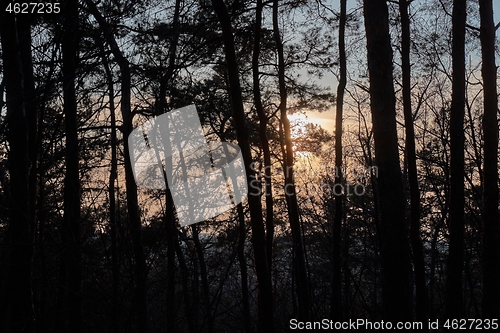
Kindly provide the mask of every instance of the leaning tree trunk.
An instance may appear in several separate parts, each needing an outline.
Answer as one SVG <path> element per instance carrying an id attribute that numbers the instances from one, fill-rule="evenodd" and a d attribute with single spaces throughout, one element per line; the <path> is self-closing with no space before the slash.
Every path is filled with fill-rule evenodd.
<path id="1" fill-rule="evenodd" d="M 34 320 L 31 277 L 31 267 L 33 252 L 33 245 L 32 228 L 29 213 L 29 154 L 28 121 L 23 98 L 23 69 L 20 58 L 20 53 L 16 30 L 15 17 L 4 10 L 10 1 L 2 1 L 2 10 L 0 14 L 0 27 L 3 63 L 3 71 L 7 101 L 7 139 L 9 143 L 9 171 L 10 177 L 9 228 L 11 245 L 10 254 L 10 264 L 5 289 L 7 308 L 8 323 L 13 332 L 33 332 L 34 326 Z"/>
<path id="2" fill-rule="evenodd" d="M 499 318 L 499 228 L 498 217 L 498 136 L 499 128 L 497 118 L 498 110 L 497 87 L 497 70 L 495 62 L 495 27 L 493 19 L 493 13 L 492 0 L 479 0 L 481 21 L 480 34 L 482 53 L 482 68 L 484 103 L 483 131 L 484 135 L 484 165 L 483 169 L 484 175 L 483 200 L 484 207 L 483 212 L 483 285 L 482 312 L 483 318 Z"/>
<path id="3" fill-rule="evenodd" d="M 405 225 L 404 194 L 399 160 L 398 141 L 396 127 L 395 94 L 393 83 L 393 67 L 391 42 L 389 33 L 388 10 L 386 0 L 364 0 L 364 9 L 368 56 L 368 64 L 370 79 L 370 94 L 376 161 L 379 173 L 378 182 L 381 243 L 381 255 L 383 275 L 382 290 L 385 318 L 392 321 L 410 321 L 412 317 L 411 269 L 408 239 L 408 231 Z"/>
<path id="4" fill-rule="evenodd" d="M 416 158 L 415 139 L 411 100 L 411 75 L 410 52 L 410 21 L 408 11 L 408 0 L 399 0 L 399 8 L 401 19 L 402 36 L 401 41 L 402 74 L 403 80 L 402 85 L 403 103 L 403 107 L 406 135 L 405 141 L 406 149 L 406 155 L 408 166 L 408 172 L 410 195 L 410 237 L 413 254 L 413 261 L 415 276 L 416 314 L 416 319 L 422 322 L 427 322 L 427 293 L 423 247 L 422 241 L 420 235 L 420 195 L 418 182 Z"/>
<path id="5" fill-rule="evenodd" d="M 465 36 L 466 14 L 466 0 L 455 0 L 453 4 L 452 31 L 453 36 L 452 49 L 452 95 L 450 125 L 450 203 L 449 226 L 449 251 L 447 267 L 446 298 L 446 308 L 445 312 L 446 318 L 463 318 L 463 306 L 462 277 L 464 257 L 464 208 L 465 204 L 464 195 L 464 122 L 465 98 Z"/>
<path id="6" fill-rule="evenodd" d="M 290 125 L 287 114 L 287 91 L 285 79 L 285 65 L 283 45 L 280 34 L 278 18 L 278 0 L 273 0 L 273 25 L 274 39 L 276 44 L 278 59 L 278 75 L 280 99 L 280 120 L 283 126 L 285 145 L 284 167 L 285 189 L 285 193 L 292 235 L 293 249 L 293 263 L 296 280 L 299 311 L 299 318 L 302 320 L 308 320 L 310 315 L 310 302 L 307 272 L 304 247 L 302 243 L 302 237 L 299 212 L 294 179 L 294 171 L 293 166 L 294 162 L 293 153 L 293 144 L 291 134 Z"/>
<path id="7" fill-rule="evenodd" d="M 213 7 L 220 21 L 225 52 L 227 69 L 229 82 L 229 92 L 238 142 L 244 161 L 248 187 L 249 189 L 248 202 L 252 226 L 252 242 L 254 253 L 254 260 L 258 286 L 259 298 L 258 302 L 259 314 L 259 332 L 274 332 L 274 308 L 272 290 L 271 277 L 267 263 L 266 250 L 265 235 L 262 211 L 262 205 L 260 199 L 260 189 L 255 186 L 257 180 L 255 171 L 252 167 L 252 157 L 246 127 L 246 122 L 237 61 L 231 22 L 229 14 L 223 0 L 212 0 Z"/>

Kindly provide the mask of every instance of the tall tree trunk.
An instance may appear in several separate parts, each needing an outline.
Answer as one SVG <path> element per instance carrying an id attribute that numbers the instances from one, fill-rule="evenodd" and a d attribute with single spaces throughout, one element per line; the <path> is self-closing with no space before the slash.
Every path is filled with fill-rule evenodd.
<path id="1" fill-rule="evenodd" d="M 450 197 L 449 242 L 449 253 L 447 265 L 446 300 L 446 307 L 445 314 L 447 318 L 463 318 L 463 303 L 462 280 L 464 256 L 464 208 L 465 204 L 464 195 L 464 128 L 465 96 L 465 36 L 466 14 L 466 0 L 455 0 L 453 4 L 452 29 L 453 38 L 452 47 L 452 81 L 452 96 L 450 122 Z"/>
<path id="2" fill-rule="evenodd" d="M 269 269 L 272 273 L 272 259 L 274 231 L 274 222 L 273 201 L 271 171 L 271 156 L 267 132 L 267 127 L 268 119 L 262 104 L 260 88 L 259 61 L 261 36 L 262 16 L 263 5 L 262 0 L 257 0 L 256 9 L 256 18 L 254 38 L 254 46 L 252 60 L 253 84 L 254 100 L 255 106 L 259 119 L 259 134 L 263 152 L 264 160 L 265 194 L 266 206 L 266 252 Z"/>
<path id="3" fill-rule="evenodd" d="M 413 261 L 415 277 L 416 313 L 416 320 L 423 322 L 427 322 L 427 293 L 423 247 L 422 241 L 420 235 L 420 196 L 417 172 L 415 138 L 412 109 L 411 100 L 411 75 L 410 52 L 410 22 L 408 10 L 408 0 L 399 0 L 399 9 L 400 13 L 402 34 L 401 39 L 402 77 L 403 108 L 406 134 L 405 142 L 406 150 L 405 150 L 408 166 L 408 172 L 410 195 L 410 238 L 413 255 Z"/>
<path id="4" fill-rule="evenodd" d="M 133 249 L 135 260 L 135 289 L 133 307 L 135 318 L 135 330 L 139 332 L 148 332 L 148 314 L 147 275 L 147 269 L 144 250 L 142 240 L 142 226 L 138 204 L 137 186 L 135 182 L 130 157 L 129 147 L 127 138 L 132 131 L 131 92 L 131 79 L 130 66 L 128 61 L 124 56 L 117 43 L 112 31 L 92 0 L 84 0 L 90 12 L 95 18 L 104 33 L 105 38 L 117 62 L 121 72 L 121 111 L 123 123 L 122 130 L 124 141 L 124 155 L 125 177 L 127 196 L 127 207 L 130 225 L 130 229 L 133 245 Z"/>
<path id="5" fill-rule="evenodd" d="M 252 157 L 246 127 L 246 122 L 242 96 L 232 28 L 229 14 L 223 0 L 212 0 L 213 7 L 220 21 L 225 52 L 229 83 L 229 91 L 238 143 L 241 150 L 245 166 L 249 191 L 248 198 L 248 203 L 251 217 L 252 229 L 252 242 L 254 253 L 254 259 L 257 278 L 259 297 L 259 332 L 274 332 L 274 308 L 272 290 L 271 278 L 267 262 L 266 252 L 265 233 L 262 212 L 262 205 L 260 199 L 260 187 L 255 186 L 257 182 L 255 170 L 252 167 Z"/>
<path id="6" fill-rule="evenodd" d="M 164 177 L 166 187 L 166 208 L 164 220 L 167 227 L 167 309 L 166 313 L 167 331 L 172 333 L 177 331 L 177 327 L 175 293 L 175 274 L 176 270 L 175 257 L 175 248 L 177 240 L 176 236 L 177 230 L 175 215 L 175 209 L 173 199 L 168 187 L 168 182 L 165 172 Z M 173 78 L 175 67 L 180 31 L 180 12 L 181 0 L 175 0 L 174 14 L 172 21 L 172 25 L 174 33 L 169 46 L 169 54 L 168 66 L 160 81 L 160 89 L 156 112 L 156 115 L 160 115 L 166 112 L 166 105 L 167 93 Z M 164 162 L 171 164 L 171 158 Z"/>
<path id="7" fill-rule="evenodd" d="M 136 330 L 142 332 L 148 332 L 148 323 L 147 308 L 148 304 L 147 289 L 147 270 L 144 250 L 142 240 L 142 226 L 138 204 L 137 187 L 134 179 L 132 167 L 130 159 L 130 152 L 128 144 L 128 140 L 124 140 L 124 158 L 127 196 L 127 206 L 134 252 L 135 262 L 135 284 L 134 309 L 136 313 Z M 115 53 L 122 75 L 122 100 L 121 107 L 123 123 L 122 127 L 124 139 L 128 137 L 132 130 L 132 116 L 130 106 L 130 92 L 131 86 L 129 62 L 122 56 L 120 59 Z M 117 50 L 121 53 L 116 44 L 116 48 L 111 48 Z"/>
<path id="8" fill-rule="evenodd" d="M 483 131 L 484 135 L 484 165 L 483 170 L 484 174 L 483 201 L 484 206 L 483 215 L 483 283 L 482 314 L 484 318 L 499 318 L 499 261 L 498 186 L 498 135 L 499 129 L 497 117 L 498 111 L 497 86 L 497 70 L 495 62 L 495 28 L 493 18 L 493 11 L 492 0 L 479 0 L 481 21 L 480 34 L 482 53 L 482 68 L 484 103 Z"/>
<path id="9" fill-rule="evenodd" d="M 62 235 L 64 252 L 62 256 L 66 262 L 62 265 L 67 269 L 65 279 L 68 284 L 59 286 L 65 289 L 64 313 L 62 329 L 77 333 L 82 331 L 82 293 L 80 223 L 80 196 L 78 131 L 77 118 L 77 100 L 75 82 L 78 54 L 78 38 L 74 38 L 78 33 L 78 0 L 71 0 L 66 2 L 64 27 L 62 47 L 63 57 L 63 91 L 66 140 L 66 153 L 65 160 L 66 168 L 64 186 L 64 214 Z"/>
<path id="10" fill-rule="evenodd" d="M 34 243 L 40 263 L 39 272 L 41 278 L 39 280 L 39 286 L 45 286 L 49 281 L 46 256 L 45 239 L 45 229 L 47 217 L 46 200 L 46 190 L 45 167 L 43 163 L 37 163 L 36 168 L 37 173 L 36 177 L 37 179 L 36 191 L 30 187 L 30 191 L 36 192 L 36 221 L 33 226 L 34 230 Z M 44 154 L 43 136 L 44 128 L 44 119 L 47 107 L 46 102 L 50 91 L 54 86 L 50 84 L 46 84 L 43 90 L 34 92 L 37 96 L 36 105 L 37 105 L 36 144 L 36 148 L 35 159 Z M 35 332 L 45 332 L 48 323 L 47 306 L 46 306 L 49 293 L 46 287 L 39 290 L 34 290 L 34 294 L 38 299 L 35 309 Z M 57 47 L 52 51 L 50 64 L 46 78 L 52 78 L 58 64 L 55 60 Z M 56 128 L 60 127 L 56 124 Z"/>
<path id="11" fill-rule="evenodd" d="M 17 25 L 21 60 L 23 71 L 25 108 L 28 125 L 29 165 L 30 163 L 29 174 L 30 222 L 30 228 L 34 229 L 36 221 L 37 184 L 38 162 L 38 138 L 37 134 L 38 130 L 38 104 L 39 100 L 36 92 L 33 71 L 33 65 L 31 47 L 32 47 L 31 28 L 31 16 L 25 15 L 20 15 L 17 19 Z"/>
<path id="12" fill-rule="evenodd" d="M 346 14 L 346 6 L 347 0 L 340 0 L 340 14 L 339 37 L 339 53 L 340 75 L 337 91 L 336 117 L 335 138 L 335 181 L 334 188 L 338 186 L 342 187 L 342 133 L 344 92 L 346 87 L 347 73 L 345 42 Z M 343 211 L 343 196 L 342 192 L 334 191 L 335 195 L 334 202 L 335 208 L 333 226 L 333 258 L 332 262 L 333 266 L 332 283 L 331 318 L 339 322 L 342 318 L 342 298 L 341 289 L 342 285 L 341 270 L 342 257 L 341 238 Z"/>
<path id="13" fill-rule="evenodd" d="M 10 327 L 12 332 L 33 332 L 34 326 L 34 317 L 31 280 L 31 267 L 33 252 L 33 240 L 31 232 L 30 210 L 29 173 L 29 136 L 28 122 L 23 95 L 24 88 L 23 83 L 23 70 L 18 42 L 16 25 L 14 15 L 10 14 L 4 10 L 10 1 L 2 1 L 2 10 L 0 14 L 0 27 L 3 63 L 3 71 L 7 100 L 7 139 L 9 143 L 9 167 L 10 181 L 9 192 L 10 196 L 9 205 L 9 230 L 11 239 L 10 260 L 10 265 L 5 288 L 6 292 L 7 311 L 10 316 Z"/>
<path id="14" fill-rule="evenodd" d="M 32 17 L 27 15 L 21 15 L 16 19 L 19 43 L 19 49 L 23 71 L 23 81 L 25 109 L 28 126 L 28 146 L 29 170 L 28 186 L 29 188 L 29 202 L 30 238 L 34 246 L 34 230 L 36 225 L 37 215 L 36 217 L 37 193 L 38 157 L 38 127 L 38 103 L 39 101 L 35 87 L 33 70 L 32 51 L 31 25 Z M 37 314 L 35 309 L 35 323 L 37 318 Z"/>
<path id="15" fill-rule="evenodd" d="M 107 78 L 109 101 L 109 106 L 111 125 L 111 165 L 109 179 L 109 187 L 108 192 L 110 207 L 109 205 L 110 222 L 111 252 L 112 286 L 112 319 L 111 328 L 114 333 L 118 333 L 120 330 L 118 318 L 119 318 L 119 307 L 120 305 L 118 300 L 119 284 L 119 277 L 120 275 L 119 266 L 117 226 L 118 221 L 116 207 L 115 183 L 117 178 L 117 169 L 118 165 L 117 156 L 117 148 L 116 111 L 114 99 L 115 98 L 113 77 L 105 51 L 103 43 L 100 43 L 101 49 L 102 59 Z"/>
<path id="16" fill-rule="evenodd" d="M 376 160 L 379 176 L 377 181 L 379 197 L 380 227 L 381 237 L 381 256 L 383 273 L 382 290 L 385 318 L 392 321 L 408 321 L 412 319 L 411 265 L 410 260 L 408 238 L 408 231 L 405 225 L 404 196 L 401 172 L 400 168 L 396 126 L 395 97 L 393 82 L 393 70 L 392 51 L 389 30 L 387 5 L 385 0 L 364 0 L 364 9 L 368 56 L 368 64 L 370 79 L 370 89 L 371 107 Z"/>
<path id="17" fill-rule="evenodd" d="M 293 153 L 293 144 L 291 134 L 290 125 L 287 114 L 287 91 L 285 79 L 285 65 L 283 45 L 280 34 L 278 18 L 278 0 L 273 0 L 273 29 L 278 58 L 278 75 L 280 99 L 280 119 L 283 125 L 285 145 L 284 167 L 285 187 L 285 192 L 292 235 L 294 256 L 293 257 L 294 272 L 296 275 L 296 280 L 299 311 L 299 318 L 302 320 L 308 320 L 310 315 L 310 309 L 309 290 L 305 258 L 304 247 L 302 243 L 302 236 L 300 224 L 300 219 L 294 179 L 294 171 L 293 166 L 294 162 Z"/>

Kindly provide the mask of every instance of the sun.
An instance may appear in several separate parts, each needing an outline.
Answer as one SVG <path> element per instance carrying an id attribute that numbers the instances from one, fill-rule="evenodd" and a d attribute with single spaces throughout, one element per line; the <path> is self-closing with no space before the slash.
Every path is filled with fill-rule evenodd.
<path id="1" fill-rule="evenodd" d="M 311 122 L 310 121 L 306 115 L 301 113 L 297 114 L 293 114 L 288 116 L 289 121 L 290 123 L 292 140 L 293 139 L 304 137 L 307 136 L 307 124 Z M 294 151 L 296 147 L 294 145 Z"/>

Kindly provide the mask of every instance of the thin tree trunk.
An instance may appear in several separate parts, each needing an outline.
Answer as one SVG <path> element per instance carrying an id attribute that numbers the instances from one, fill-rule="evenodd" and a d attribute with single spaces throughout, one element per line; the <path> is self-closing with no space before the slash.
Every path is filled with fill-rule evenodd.
<path id="1" fill-rule="evenodd" d="M 176 233 L 177 235 L 177 230 L 174 217 L 174 206 L 173 199 L 169 190 L 167 188 L 166 195 L 166 200 L 167 198 L 165 216 L 164 220 L 166 224 L 167 234 L 167 291 L 166 318 L 167 330 L 169 333 L 173 333 L 177 331 L 176 301 L 176 290 L 175 281 L 176 273 L 175 250 L 177 240 Z M 166 181 L 165 184 L 169 184 Z"/>
<path id="2" fill-rule="evenodd" d="M 492 0 L 479 0 L 481 21 L 480 34 L 482 53 L 482 68 L 484 103 L 483 131 L 484 135 L 484 176 L 483 199 L 484 208 L 483 213 L 483 280 L 482 317 L 490 319 L 499 317 L 499 251 L 498 174 L 498 135 L 499 129 L 497 117 L 498 112 L 497 81 L 495 58 L 495 27 L 493 19 L 493 11 Z"/>
<path id="3" fill-rule="evenodd" d="M 9 213 L 10 220 L 9 229 L 11 240 L 10 265 L 5 288 L 8 307 L 7 310 L 10 315 L 10 327 L 13 332 L 33 332 L 34 326 L 34 317 L 31 280 L 31 267 L 33 252 L 33 239 L 31 233 L 29 199 L 29 132 L 27 115 L 23 98 L 23 71 L 18 43 L 15 20 L 14 16 L 3 10 L 10 1 L 2 1 L 2 10 L 0 14 L 0 27 L 3 63 L 3 71 L 7 100 L 7 138 L 10 147 L 9 156 L 10 192 Z"/>
<path id="4" fill-rule="evenodd" d="M 446 308 L 445 312 L 446 318 L 463 318 L 463 281 L 464 243 L 464 208 L 465 204 L 464 195 L 464 125 L 465 99 L 465 35 L 466 13 L 466 0 L 455 0 L 453 4 L 452 31 L 453 35 L 452 50 L 452 63 L 453 72 L 451 112 L 450 121 L 450 153 L 451 157 L 450 166 L 450 200 L 449 251 L 447 267 L 446 298 Z"/>
<path id="5" fill-rule="evenodd" d="M 175 210 L 172 196 L 168 188 L 168 182 L 165 174 L 164 177 L 165 183 L 167 187 L 166 192 L 166 212 L 165 221 L 168 225 L 167 254 L 167 328 L 169 332 L 174 332 L 177 330 L 175 304 L 175 274 L 176 270 L 175 257 L 175 248 L 178 241 L 176 236 L 177 232 L 177 228 L 175 220 Z M 169 57 L 168 66 L 165 73 L 161 78 L 159 99 L 157 115 L 163 114 L 165 111 L 167 91 L 172 80 L 175 67 L 180 30 L 179 25 L 181 0 L 176 0 L 172 22 L 173 31 L 174 31 L 169 48 Z M 170 164 L 170 159 L 165 162 Z"/>
<path id="6" fill-rule="evenodd" d="M 136 313 L 136 330 L 142 332 L 148 332 L 148 323 L 147 308 L 148 304 L 147 289 L 147 270 L 144 250 L 142 242 L 142 226 L 138 204 L 137 189 L 133 174 L 130 158 L 130 152 L 128 144 L 128 140 L 124 140 L 124 154 L 125 172 L 127 196 L 127 205 L 134 251 L 135 263 L 135 295 L 134 306 Z M 119 66 L 122 73 L 122 100 L 121 107 L 123 123 L 123 136 L 127 139 L 132 130 L 132 116 L 130 106 L 130 87 L 131 89 L 129 62 L 122 56 L 121 60 L 115 53 L 115 55 L 118 59 Z"/>
<path id="7" fill-rule="evenodd" d="M 270 274 L 272 274 L 273 258 L 274 226 L 273 193 L 272 191 L 271 168 L 271 152 L 269 148 L 269 141 L 267 137 L 267 117 L 262 104 L 260 89 L 259 60 L 260 50 L 260 44 L 262 29 L 262 11 L 263 7 L 262 0 L 257 0 L 255 12 L 255 20 L 254 45 L 252 57 L 253 90 L 255 107 L 259 120 L 259 134 L 264 156 L 264 194 L 266 198 L 266 244 L 267 266 Z M 246 237 L 245 218 L 243 211 L 243 205 L 240 203 L 237 208 L 238 210 L 238 218 L 240 222 L 239 233 L 238 254 L 241 270 L 241 288 L 243 296 L 243 317 L 245 328 L 247 333 L 252 331 L 250 311 L 250 306 L 248 296 L 248 278 L 245 254 L 245 241 Z"/>
<path id="8" fill-rule="evenodd" d="M 47 271 L 47 267 L 45 243 L 45 228 L 47 218 L 45 188 L 46 184 L 44 176 L 46 174 L 43 163 L 38 163 L 36 168 L 37 170 L 37 195 L 36 202 L 38 210 L 36 213 L 36 221 L 33 226 L 34 230 L 34 246 L 37 252 L 40 264 L 40 274 L 39 285 L 44 286 L 48 283 L 49 279 Z M 37 92 L 42 96 L 37 98 L 38 111 L 37 118 L 37 124 L 36 155 L 42 156 L 44 152 L 43 138 L 42 135 L 44 131 L 44 117 L 47 109 L 46 104 L 49 90 L 54 87 L 48 83 L 42 91 Z M 38 299 L 38 308 L 35 308 L 35 332 L 45 332 L 49 320 L 47 318 L 47 300 L 49 292 L 46 287 L 39 290 L 34 290 L 34 294 Z M 55 60 L 56 48 L 54 48 L 51 55 L 51 59 L 49 68 L 46 78 L 52 78 L 57 64 Z M 56 128 L 59 127 L 57 123 Z"/>
<path id="9" fill-rule="evenodd" d="M 175 284 L 176 276 L 176 268 L 175 255 L 178 244 L 177 235 L 178 232 L 175 217 L 175 209 L 172 195 L 169 188 L 166 170 L 172 170 L 172 157 L 167 157 L 165 161 L 165 169 L 163 172 L 163 177 L 166 188 L 165 192 L 166 206 L 164 220 L 167 230 L 167 286 L 166 323 L 168 332 L 177 332 L 176 299 L 176 288 Z M 165 80 L 166 75 L 161 79 L 160 90 L 160 96 L 157 104 L 156 115 L 164 114 L 165 110 L 165 99 L 168 83 L 170 80 L 170 76 Z M 160 166 L 162 163 L 158 150 L 156 153 L 157 162 Z M 189 298 L 185 301 L 189 304 Z M 181 258 L 179 258 L 179 262 L 181 262 Z M 193 325 L 191 321 L 189 325 Z"/>
<path id="10" fill-rule="evenodd" d="M 61 285 L 66 291 L 64 305 L 66 316 L 61 327 L 63 331 L 67 330 L 77 333 L 82 331 L 82 290 L 80 228 L 80 196 L 78 131 L 77 118 L 77 107 L 75 82 L 78 53 L 78 38 L 74 38 L 78 32 L 78 0 L 71 0 L 66 3 L 64 29 L 62 46 L 63 58 L 63 91 L 66 140 L 66 155 L 65 159 L 66 167 L 64 186 L 64 210 L 63 229 L 64 239 L 63 247 L 66 270 L 66 279 L 67 285 Z"/>
<path id="11" fill-rule="evenodd" d="M 252 332 L 251 324 L 251 320 L 249 300 L 248 279 L 248 273 L 247 264 L 245 256 L 245 244 L 246 236 L 245 217 L 242 202 L 237 207 L 237 211 L 239 223 L 238 228 L 238 246 L 237 251 L 238 259 L 240 266 L 241 282 L 242 298 L 243 308 L 244 330 L 247 333 Z"/>
<path id="12" fill-rule="evenodd" d="M 379 196 L 380 227 L 381 237 L 381 255 L 383 275 L 382 284 L 382 290 L 385 318 L 392 321 L 412 321 L 411 265 L 409 252 L 408 231 L 405 225 L 404 198 L 402 179 L 399 161 L 398 143 L 396 127 L 395 96 L 393 82 L 393 71 L 392 50 L 389 32 L 388 11 L 386 0 L 364 0 L 364 9 L 368 56 L 368 65 L 370 77 L 370 89 L 371 107 L 376 160 L 379 175 L 377 183 Z"/>
<path id="13" fill-rule="evenodd" d="M 172 21 L 172 31 L 174 32 L 169 47 L 169 57 L 168 66 L 165 73 L 160 80 L 159 107 L 157 111 L 157 115 L 162 114 L 166 111 L 165 109 L 166 95 L 169 84 L 172 80 L 175 68 L 175 64 L 177 55 L 177 49 L 179 40 L 180 30 L 180 10 L 181 0 L 176 0 L 175 5 L 174 11 L 174 15 Z"/>
<path id="14" fill-rule="evenodd" d="M 176 270 L 175 257 L 175 248 L 177 240 L 175 236 L 177 229 L 175 218 L 175 209 L 172 196 L 169 190 L 166 174 L 164 174 L 164 178 L 166 187 L 166 208 L 164 220 L 167 226 L 167 309 L 166 313 L 167 331 L 172 333 L 177 331 L 176 307 L 175 284 L 175 274 Z M 174 33 L 169 46 L 169 54 L 168 66 L 165 73 L 160 80 L 160 91 L 157 106 L 156 115 L 160 115 L 166 112 L 166 105 L 167 93 L 169 86 L 172 81 L 175 67 L 180 31 L 180 10 L 181 0 L 176 0 L 175 3 L 174 13 L 172 21 L 172 25 Z M 171 159 L 167 159 L 166 163 L 171 164 Z"/>
<path id="15" fill-rule="evenodd" d="M 199 235 L 198 230 L 196 225 L 192 225 L 193 237 L 195 245 L 195 249 L 200 266 L 200 270 L 202 287 L 205 299 L 205 308 L 208 325 L 208 333 L 214 333 L 214 323 L 211 306 L 210 293 L 210 289 L 208 279 L 208 275 L 207 268 L 202 247 L 199 239 Z"/>
<path id="16" fill-rule="evenodd" d="M 147 269 L 144 250 L 142 240 L 142 226 L 138 204 L 137 186 L 135 182 L 130 157 L 130 152 L 128 142 L 128 137 L 132 131 L 131 92 L 131 79 L 130 66 L 128 60 L 124 57 L 108 24 L 98 10 L 95 4 L 90 0 L 85 0 L 90 12 L 95 18 L 99 24 L 110 47 L 111 51 L 115 57 L 121 72 L 121 111 L 123 123 L 122 130 L 124 141 L 124 153 L 125 177 L 127 196 L 127 206 L 132 238 L 135 261 L 135 291 L 133 304 L 133 308 L 135 316 L 135 330 L 139 332 L 148 332 L 148 314 L 147 275 Z"/>
<path id="17" fill-rule="evenodd" d="M 402 81 L 403 107 L 406 135 L 405 141 L 410 195 L 410 238 L 413 255 L 413 261 L 415 278 L 416 312 L 416 320 L 423 322 L 427 322 L 428 313 L 427 294 L 424 257 L 422 241 L 420 235 L 420 195 L 417 172 L 415 141 L 415 137 L 411 101 L 411 75 L 410 52 L 410 22 L 408 10 L 408 0 L 399 0 L 399 8 L 401 19 L 402 37 L 401 35 Z M 425 331 L 429 331 L 425 325 Z"/>
<path id="18" fill-rule="evenodd" d="M 182 287 L 184 299 L 184 308 L 187 320 L 188 330 L 191 333 L 196 331 L 195 321 L 193 319 L 193 308 L 191 304 L 190 295 L 188 285 L 189 277 L 189 273 L 182 250 L 177 235 L 175 237 L 176 244 L 175 242 L 175 248 L 181 272 L 182 278 Z"/>
<path id="19" fill-rule="evenodd" d="M 29 164 L 30 163 L 29 173 L 30 221 L 30 228 L 34 229 L 36 221 L 36 208 L 38 161 L 38 139 L 37 135 L 38 117 L 38 99 L 34 81 L 33 68 L 32 53 L 31 49 L 32 45 L 31 30 L 31 17 L 24 15 L 20 15 L 17 19 L 17 24 L 20 52 L 21 60 L 23 71 L 23 84 L 25 99 L 25 108 L 28 125 Z M 30 231 L 33 236 L 33 229 Z"/>
<path id="20" fill-rule="evenodd" d="M 117 224 L 118 220 L 116 215 L 116 203 L 115 184 L 117 177 L 117 168 L 118 164 L 117 159 L 117 149 L 116 110 L 114 100 L 115 95 L 113 77 L 106 54 L 105 55 L 104 45 L 101 44 L 102 59 L 106 74 L 109 92 L 109 106 L 111 122 L 111 166 L 109 178 L 109 187 L 108 192 L 110 205 L 109 209 L 110 217 L 111 254 L 112 284 L 113 295 L 112 298 L 112 321 L 111 325 L 113 333 L 118 333 L 120 330 L 118 318 L 119 318 L 119 307 L 120 305 L 118 300 L 119 284 L 119 275 L 120 277 L 119 265 L 117 231 Z"/>
<path id="21" fill-rule="evenodd" d="M 254 253 L 254 259 L 257 278 L 259 297 L 259 332 L 274 332 L 274 310 L 271 278 L 267 262 L 265 237 L 265 233 L 262 212 L 262 205 L 260 199 L 260 187 L 254 186 L 257 182 L 255 170 L 252 167 L 252 157 L 246 127 L 246 123 L 237 62 L 233 35 L 230 17 L 223 0 L 212 0 L 212 4 L 221 24 L 226 60 L 229 83 L 229 90 L 238 143 L 242 153 L 247 177 L 247 183 L 249 188 L 248 203 L 251 217 L 252 229 L 252 241 Z"/>
<path id="22" fill-rule="evenodd" d="M 342 135 L 343 113 L 344 93 L 346 85 L 347 76 L 345 42 L 346 14 L 346 6 L 347 0 L 340 0 L 340 7 L 339 44 L 339 52 L 340 74 L 339 83 L 337 89 L 336 119 L 335 138 L 335 180 L 334 189 L 338 186 L 342 189 Z M 341 268 L 342 260 L 341 237 L 343 213 L 343 196 L 342 192 L 334 191 L 335 196 L 334 201 L 335 208 L 333 226 L 333 258 L 332 262 L 333 266 L 332 283 L 331 318 L 336 321 L 342 320 L 342 296 L 341 291 L 342 285 Z"/>
<path id="23" fill-rule="evenodd" d="M 343 236 L 342 251 L 343 279 L 343 301 L 342 305 L 344 310 L 343 312 L 344 318 L 351 318 L 351 304 L 350 300 L 351 296 L 351 281 L 350 262 L 349 258 L 350 232 L 350 227 L 345 223 L 344 224 L 342 232 Z M 343 211 L 344 213 L 343 218 L 345 222 L 345 214 L 347 209 L 345 199 L 344 201 L 344 207 Z"/>
<path id="24" fill-rule="evenodd" d="M 294 257 L 294 271 L 296 275 L 297 291 L 299 310 L 299 318 L 302 320 L 308 320 L 310 316 L 310 310 L 309 287 L 305 258 L 304 247 L 302 243 L 302 238 L 299 213 L 294 178 L 294 171 L 293 166 L 294 162 L 293 153 L 293 144 L 291 136 L 290 124 L 287 115 L 287 92 L 285 78 L 285 67 L 284 52 L 280 34 L 278 18 L 278 0 L 273 0 L 273 29 L 278 58 L 278 75 L 280 98 L 280 119 L 283 125 L 285 144 L 284 168 L 285 186 L 285 195 L 287 202 L 290 224 L 292 233 Z"/>
<path id="25" fill-rule="evenodd" d="M 19 42 L 20 54 L 23 71 L 23 81 L 25 109 L 28 126 L 28 146 L 29 170 L 29 180 L 28 178 L 29 196 L 30 242 L 35 243 L 34 232 L 37 218 L 36 214 L 37 194 L 38 158 L 38 109 L 38 104 L 39 100 L 36 92 L 33 72 L 31 28 L 31 17 L 26 15 L 20 15 L 17 19 L 17 25 Z M 35 308 L 35 324 L 37 320 L 37 313 Z"/>
<path id="26" fill-rule="evenodd" d="M 261 0 L 257 0 L 256 9 L 256 17 L 253 55 L 252 60 L 253 82 L 254 101 L 256 110 L 259 118 L 259 134 L 263 152 L 264 160 L 265 194 L 266 206 L 266 251 L 268 264 L 270 272 L 272 272 L 272 259 L 274 231 L 274 222 L 273 201 L 271 171 L 271 156 L 268 138 L 267 135 L 267 127 L 268 119 L 262 104 L 260 88 L 259 62 L 261 34 L 262 16 L 263 4 Z"/>

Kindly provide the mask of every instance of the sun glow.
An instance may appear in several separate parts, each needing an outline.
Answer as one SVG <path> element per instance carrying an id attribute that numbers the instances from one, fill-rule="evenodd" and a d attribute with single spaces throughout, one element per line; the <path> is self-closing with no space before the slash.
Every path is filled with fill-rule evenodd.
<path id="1" fill-rule="evenodd" d="M 303 137 L 307 136 L 307 127 L 306 125 L 311 122 L 306 115 L 302 114 L 293 114 L 288 116 L 288 118 L 290 123 L 292 139 Z M 294 145 L 293 148 L 295 152 L 296 148 L 298 148 Z"/>

